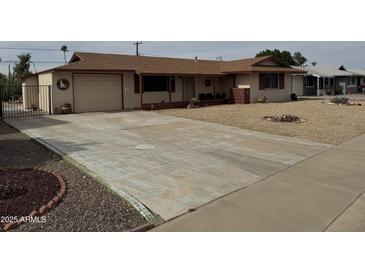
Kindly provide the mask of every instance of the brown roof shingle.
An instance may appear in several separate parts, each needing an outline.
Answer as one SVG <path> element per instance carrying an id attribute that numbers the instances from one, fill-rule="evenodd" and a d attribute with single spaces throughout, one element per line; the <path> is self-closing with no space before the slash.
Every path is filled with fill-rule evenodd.
<path id="1" fill-rule="evenodd" d="M 185 59 L 161 57 L 155 57 L 137 56 L 114 54 L 86 53 L 75 53 L 80 59 L 79 61 L 67 64 L 63 66 L 56 68 L 56 70 L 98 70 L 133 71 L 140 73 L 179 74 L 222 74 L 220 67 L 220 62 L 216 61 L 202 60 L 195 61 L 194 59 Z"/>
<path id="2" fill-rule="evenodd" d="M 280 61 L 278 66 L 261 66 L 259 63 L 272 58 L 276 63 L 278 60 L 271 56 L 228 61 L 201 60 L 161 57 L 156 57 L 138 56 L 115 54 L 94 53 L 76 52 L 68 64 L 46 71 L 133 71 L 144 74 L 160 74 L 195 75 L 221 75 L 237 73 L 243 73 L 267 71 L 278 72 L 289 72 L 298 73 L 302 71 L 280 64 Z"/>

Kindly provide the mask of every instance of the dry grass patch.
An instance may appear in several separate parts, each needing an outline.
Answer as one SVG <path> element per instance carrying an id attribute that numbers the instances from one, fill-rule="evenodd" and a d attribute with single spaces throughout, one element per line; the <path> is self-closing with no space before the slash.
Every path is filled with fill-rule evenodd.
<path id="1" fill-rule="evenodd" d="M 302 138 L 314 141 L 331 144 L 339 144 L 354 137 L 365 133 L 365 106 L 341 106 L 324 104 L 322 100 L 308 100 L 304 101 L 277 103 L 258 104 L 242 105 L 225 105 L 194 109 L 170 109 L 155 111 L 158 113 L 167 115 L 211 122 L 253 130 L 294 137 Z M 277 115 L 282 115 L 289 114 L 298 116 L 307 120 L 305 123 L 277 123 L 264 120 L 264 116 Z"/>

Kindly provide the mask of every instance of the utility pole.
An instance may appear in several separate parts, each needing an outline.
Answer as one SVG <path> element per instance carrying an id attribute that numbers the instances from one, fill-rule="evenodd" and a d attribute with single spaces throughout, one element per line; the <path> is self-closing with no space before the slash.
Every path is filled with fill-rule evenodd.
<path id="1" fill-rule="evenodd" d="M 139 45 L 143 43 L 140 41 L 139 43 L 138 41 L 132 44 L 136 46 L 136 56 L 139 56 Z"/>

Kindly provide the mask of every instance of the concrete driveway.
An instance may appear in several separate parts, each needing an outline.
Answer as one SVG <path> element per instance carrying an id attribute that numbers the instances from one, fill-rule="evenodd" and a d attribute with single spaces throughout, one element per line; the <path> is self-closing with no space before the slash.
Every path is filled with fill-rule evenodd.
<path id="1" fill-rule="evenodd" d="M 215 124 L 161 115 L 151 112 L 138 111 L 132 112 L 79 114 L 8 119 L 9 123 L 65 154 L 102 178 L 109 187 L 123 196 L 127 195 L 136 199 L 165 220 L 169 220 L 182 214 L 202 206 L 218 198 L 261 181 L 270 176 L 329 148 L 331 146 L 297 139 L 261 133 Z"/>

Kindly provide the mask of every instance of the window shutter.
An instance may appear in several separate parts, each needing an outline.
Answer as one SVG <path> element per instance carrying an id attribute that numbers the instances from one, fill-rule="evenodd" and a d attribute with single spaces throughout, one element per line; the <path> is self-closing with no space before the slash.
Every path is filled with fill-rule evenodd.
<path id="1" fill-rule="evenodd" d="M 134 93 L 140 93 L 140 78 L 138 74 L 134 74 Z"/>
<path id="2" fill-rule="evenodd" d="M 265 75 L 264 73 L 260 73 L 259 76 L 259 90 L 264 90 L 265 88 Z"/>
<path id="3" fill-rule="evenodd" d="M 280 73 L 279 76 L 279 87 L 280 89 L 284 89 L 285 87 L 285 75 L 284 73 Z"/>
<path id="4" fill-rule="evenodd" d="M 170 79 L 170 92 L 175 92 L 175 76 L 171 76 Z"/>

